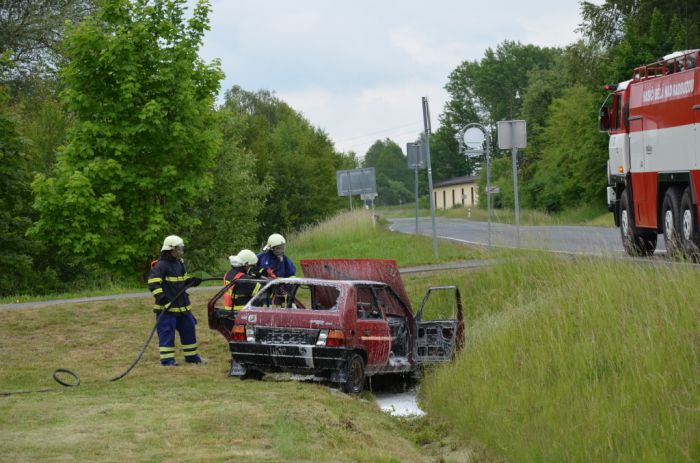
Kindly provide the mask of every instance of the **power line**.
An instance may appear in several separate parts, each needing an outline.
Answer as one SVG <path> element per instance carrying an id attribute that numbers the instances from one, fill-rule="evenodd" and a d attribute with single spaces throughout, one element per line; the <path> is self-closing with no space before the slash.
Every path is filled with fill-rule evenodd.
<path id="1" fill-rule="evenodd" d="M 339 144 L 359 139 L 364 138 L 378 134 L 383 133 L 389 132 L 394 130 L 412 126 L 416 126 L 420 127 L 422 123 L 418 122 L 413 122 L 415 123 L 406 124 L 389 128 L 382 129 L 377 131 L 354 137 L 338 141 L 335 142 Z"/>
<path id="2" fill-rule="evenodd" d="M 346 150 L 350 148 L 354 148 L 360 146 L 368 146 L 373 144 L 377 141 L 375 138 L 375 140 L 357 143 L 350 145 L 345 147 Z M 420 132 L 412 131 L 406 131 L 408 132 L 397 133 L 399 134 L 394 134 L 390 137 L 385 137 L 388 138 L 397 137 L 410 134 L 415 134 L 417 135 L 417 137 Z M 337 145 L 340 143 L 336 142 L 335 144 Z"/>

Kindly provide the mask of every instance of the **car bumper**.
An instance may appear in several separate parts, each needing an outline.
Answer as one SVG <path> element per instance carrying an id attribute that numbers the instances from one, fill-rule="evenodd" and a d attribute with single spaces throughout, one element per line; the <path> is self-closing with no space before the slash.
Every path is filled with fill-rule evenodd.
<path id="1" fill-rule="evenodd" d="M 284 371 L 317 372 L 343 370 L 352 350 L 347 348 L 306 345 L 265 344 L 242 342 L 230 342 L 229 346 L 234 360 L 247 367 L 254 367 L 266 371 Z"/>

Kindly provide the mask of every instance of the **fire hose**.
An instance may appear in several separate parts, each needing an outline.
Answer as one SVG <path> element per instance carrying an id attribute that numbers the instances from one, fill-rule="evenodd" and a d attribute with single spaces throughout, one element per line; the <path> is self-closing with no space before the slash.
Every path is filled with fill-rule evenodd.
<path id="1" fill-rule="evenodd" d="M 152 338 L 163 315 L 168 312 L 171 304 L 167 304 L 157 317 L 155 322 L 142 347 L 135 358 L 126 370 L 109 380 L 111 382 L 120 380 L 133 370 L 141 359 L 151 341 Z M 53 379 L 64 387 L 77 387 L 81 383 L 79 375 L 74 371 L 64 368 L 56 368 L 52 375 Z M 39 389 L 41 390 L 0 392 L 0 396 L 7 396 L 19 394 L 24 394 L 38 392 L 49 392 L 55 389 Z M 186 290 L 193 285 L 191 283 L 185 285 L 180 291 L 176 293 L 172 300 L 176 300 Z M 220 278 L 208 277 L 210 278 L 202 278 L 200 282 L 209 281 L 220 281 Z M 59 376 L 63 374 L 72 377 L 73 381 L 66 381 Z"/>

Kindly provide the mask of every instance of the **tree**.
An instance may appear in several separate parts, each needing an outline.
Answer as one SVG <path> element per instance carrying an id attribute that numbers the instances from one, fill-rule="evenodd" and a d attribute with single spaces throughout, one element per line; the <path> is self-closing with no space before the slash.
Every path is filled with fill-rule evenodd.
<path id="1" fill-rule="evenodd" d="M 189 268 L 211 271 L 219 270 L 217 263 L 224 263 L 226 257 L 245 248 L 256 249 L 261 235 L 259 217 L 270 194 L 271 186 L 269 177 L 259 182 L 256 173 L 257 159 L 253 153 L 243 147 L 241 139 L 243 120 L 226 108 L 221 108 L 218 113 L 223 131 L 222 141 L 211 173 L 213 180 L 213 187 L 208 201 L 203 201 L 197 204 L 191 213 L 199 223 L 184 230 L 183 234 L 190 237 L 189 242 L 191 249 L 188 253 Z"/>
<path id="2" fill-rule="evenodd" d="M 587 203 L 602 204 L 604 200 L 606 182 L 607 142 L 605 135 L 600 133 L 594 123 L 599 105 L 599 96 L 589 88 L 579 85 L 565 89 L 562 96 L 553 100 L 545 126 L 538 138 L 542 139 L 542 147 L 541 158 L 534 163 L 532 177 L 524 186 L 524 203 L 530 207 L 553 212 Z"/>
<path id="3" fill-rule="evenodd" d="M 207 65 L 198 58 L 197 52 L 208 24 L 209 4 L 202 0 L 197 4 L 190 19 L 185 21 L 183 2 L 178 0 L 106 0 L 101 10 L 69 30 L 65 39 L 66 64 L 60 72 L 65 88 L 63 96 L 67 109 L 75 115 L 76 123 L 60 153 L 53 176 L 38 175 L 32 184 L 36 195 L 35 205 L 41 217 L 32 230 L 34 235 L 47 241 L 63 254 L 81 256 L 84 261 L 120 274 L 133 274 L 164 237 L 198 221 L 186 212 L 197 202 L 206 199 L 212 182 L 211 171 L 219 139 L 219 132 L 212 108 L 222 75 L 217 62 Z"/>
<path id="4" fill-rule="evenodd" d="M 653 62 L 669 52 L 693 48 L 700 42 L 700 10 L 695 2 L 688 0 L 668 0 L 661 2 L 650 0 L 607 0 L 599 6 L 586 1 L 581 4 L 582 20 L 581 31 L 588 40 L 609 52 L 607 71 L 611 82 L 617 82 L 630 78 L 632 67 Z"/>
<path id="5" fill-rule="evenodd" d="M 260 241 L 273 232 L 285 233 L 326 218 L 342 207 L 344 203 L 337 195 L 335 180 L 335 171 L 346 167 L 348 158 L 335 152 L 332 143 L 324 132 L 314 127 L 301 115 L 268 91 L 249 92 L 235 86 L 226 93 L 224 106 L 241 119 L 241 147 L 253 154 L 256 160 L 255 170 L 258 183 L 266 183 L 270 186 L 269 198 L 260 211 L 259 217 L 261 228 Z"/>
<path id="6" fill-rule="evenodd" d="M 400 147 L 390 139 L 376 141 L 366 153 L 363 163 L 363 167 L 374 167 L 376 176 L 378 196 L 375 203 L 381 205 L 402 203 L 412 200 L 413 178 L 408 167 L 407 160 Z"/>
<path id="7" fill-rule="evenodd" d="M 0 86 L 0 205 L 0 259 L 9 271 L 0 281 L 0 295 L 19 293 L 30 288 L 34 278 L 33 272 L 32 243 L 24 236 L 31 222 L 31 212 L 29 184 L 30 170 L 24 144 L 17 131 L 17 125 L 12 114 L 7 111 L 7 102 L 9 98 L 5 86 Z"/>
<path id="8" fill-rule="evenodd" d="M 495 50 L 488 48 L 480 62 L 465 61 L 450 74 L 448 83 L 445 87 L 451 98 L 448 107 L 453 114 L 468 114 L 474 110 L 480 117 L 480 121 L 486 125 L 491 125 L 500 120 L 511 119 L 520 113 L 521 101 L 517 96 L 522 96 L 528 84 L 528 73 L 535 68 L 545 69 L 549 68 L 560 51 L 553 48 L 543 48 L 533 45 L 523 45 L 518 42 L 504 41 Z"/>
<path id="9" fill-rule="evenodd" d="M 11 76 L 16 78 L 31 75 L 50 75 L 54 73 L 60 60 L 60 44 L 66 21 L 78 22 L 93 9 L 93 2 L 89 0 L 0 0 L 0 51 L 7 51 L 14 64 Z"/>

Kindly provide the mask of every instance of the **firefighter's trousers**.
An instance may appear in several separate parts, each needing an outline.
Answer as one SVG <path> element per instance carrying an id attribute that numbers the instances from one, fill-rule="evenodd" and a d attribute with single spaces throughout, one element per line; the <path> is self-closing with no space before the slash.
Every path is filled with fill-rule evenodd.
<path id="1" fill-rule="evenodd" d="M 174 314 L 166 313 L 162 316 L 157 326 L 157 330 L 159 338 L 160 356 L 160 362 L 164 365 L 175 365 L 175 330 L 180 334 L 180 340 L 186 362 L 193 363 L 200 363 L 201 359 L 198 353 L 198 347 L 196 339 L 196 328 L 197 321 L 191 311 Z"/>

